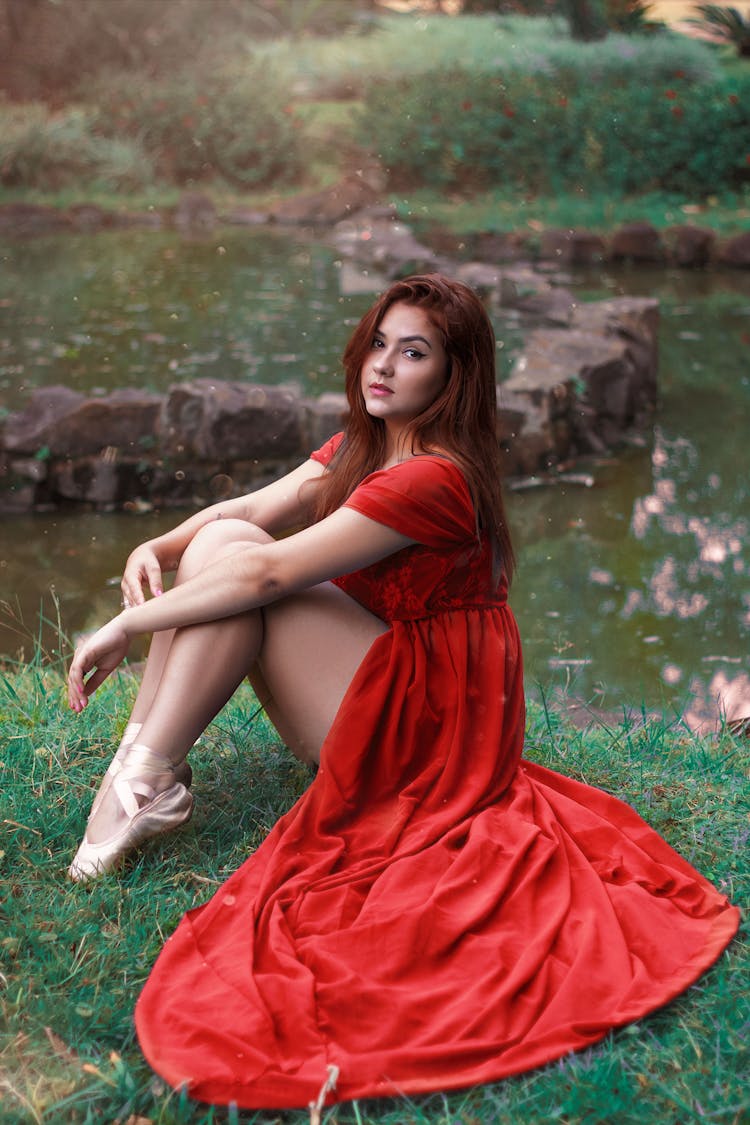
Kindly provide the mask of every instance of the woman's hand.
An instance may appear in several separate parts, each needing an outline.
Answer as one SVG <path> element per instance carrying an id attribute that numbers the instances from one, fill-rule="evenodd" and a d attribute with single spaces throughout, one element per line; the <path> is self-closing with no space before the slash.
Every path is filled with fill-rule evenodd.
<path id="1" fill-rule="evenodd" d="M 78 645 L 68 673 L 68 693 L 69 707 L 78 714 L 87 706 L 89 698 L 97 688 L 123 660 L 127 654 L 131 639 L 123 626 L 122 615 L 118 615 L 91 636 L 82 640 Z"/>
<path id="2" fill-rule="evenodd" d="M 163 594 L 163 583 L 161 563 L 152 545 L 147 542 L 135 548 L 127 560 L 121 583 L 124 607 L 143 604 L 145 600 L 144 588 L 146 585 L 154 597 Z"/>

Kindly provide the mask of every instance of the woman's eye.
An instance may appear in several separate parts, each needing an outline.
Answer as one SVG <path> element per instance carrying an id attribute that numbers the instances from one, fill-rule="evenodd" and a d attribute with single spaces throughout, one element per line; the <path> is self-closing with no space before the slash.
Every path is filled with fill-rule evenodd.
<path id="1" fill-rule="evenodd" d="M 384 342 L 379 338 L 375 337 L 372 342 L 372 346 L 373 350 L 384 347 Z"/>
<path id="2" fill-rule="evenodd" d="M 404 353 L 407 357 L 407 358 L 416 360 L 422 358 L 424 354 L 415 348 L 407 348 Z"/>

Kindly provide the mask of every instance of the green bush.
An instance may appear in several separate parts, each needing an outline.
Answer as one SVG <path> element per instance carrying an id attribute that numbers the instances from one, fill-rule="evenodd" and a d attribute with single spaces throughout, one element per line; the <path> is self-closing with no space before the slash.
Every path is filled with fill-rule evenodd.
<path id="1" fill-rule="evenodd" d="M 705 43 L 668 32 L 637 36 L 609 35 L 606 40 L 591 44 L 573 41 L 562 16 L 478 15 L 443 16 L 419 11 L 409 14 L 381 14 L 371 34 L 295 40 L 281 39 L 252 45 L 253 56 L 265 59 L 296 94 L 321 96 L 349 90 L 349 96 L 359 96 L 366 76 L 378 80 L 385 76 L 411 78 L 421 74 L 454 70 L 491 75 L 592 72 L 613 79 L 638 67 L 643 82 L 663 81 L 676 70 L 682 70 L 690 81 L 710 81 L 718 79 L 721 70 L 714 51 Z"/>
<path id="2" fill-rule="evenodd" d="M 287 105 L 286 93 L 266 66 L 255 63 L 237 80 L 218 74 L 202 76 L 184 73 L 165 81 L 136 83 L 130 74 L 101 85 L 97 128 L 103 135 L 137 138 L 151 158 L 161 179 L 178 184 L 220 176 L 237 187 L 252 188 L 293 181 L 301 171 L 303 160 L 298 125 Z"/>
<path id="3" fill-rule="evenodd" d="M 589 71 L 584 74 L 510 74 L 503 79 L 456 71 L 374 84 L 368 90 L 359 126 L 363 143 L 376 137 L 377 153 L 388 172 L 392 188 L 407 189 L 429 184 L 441 188 L 481 189 L 500 184 L 542 193 L 579 188 L 620 192 L 658 190 L 701 195 L 738 188 L 750 178 L 750 79 L 691 84 L 679 70 L 660 83 L 645 83 L 639 70 L 624 78 L 605 80 Z"/>
<path id="4" fill-rule="evenodd" d="M 4 186 L 34 188 L 49 190 L 95 182 L 111 188 L 134 190 L 151 182 L 154 176 L 151 162 L 136 138 L 108 137 L 97 135 L 94 129 L 94 114 L 82 108 L 73 107 L 58 113 L 50 113 L 46 107 L 37 103 L 18 105 L 0 105 L 0 181 Z"/>

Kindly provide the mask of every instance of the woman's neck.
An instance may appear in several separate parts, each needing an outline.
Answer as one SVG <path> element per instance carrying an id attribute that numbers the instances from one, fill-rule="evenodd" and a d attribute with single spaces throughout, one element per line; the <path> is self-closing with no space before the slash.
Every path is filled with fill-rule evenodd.
<path id="1" fill-rule="evenodd" d="M 416 444 L 411 433 L 406 429 L 395 431 L 387 430 L 385 456 L 381 468 L 386 469 L 409 459 L 421 451 L 421 447 Z"/>

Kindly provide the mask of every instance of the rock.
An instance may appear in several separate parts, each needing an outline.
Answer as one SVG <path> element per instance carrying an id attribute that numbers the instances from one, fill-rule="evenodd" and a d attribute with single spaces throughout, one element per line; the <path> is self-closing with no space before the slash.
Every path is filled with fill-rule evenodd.
<path id="1" fill-rule="evenodd" d="M 33 483 L 14 480 L 7 480 L 0 472 L 0 513 L 17 514 L 33 511 L 36 506 L 37 491 Z"/>
<path id="2" fill-rule="evenodd" d="M 342 296 L 349 296 L 366 294 L 379 295 L 389 285 L 389 280 L 386 275 L 354 261 L 343 259 L 339 265 L 338 274 L 339 290 Z"/>
<path id="3" fill-rule="evenodd" d="M 575 304 L 573 296 L 567 289 L 553 285 L 530 266 L 515 266 L 502 271 L 497 298 L 501 307 L 516 309 L 537 319 L 559 324 L 568 324 L 572 317 Z"/>
<path id="4" fill-rule="evenodd" d="M 218 461 L 249 458 L 261 459 L 271 457 L 281 458 L 297 454 L 301 446 L 300 395 L 296 389 L 287 385 L 276 386 L 198 380 L 186 385 L 178 384 L 171 387 L 162 411 L 160 430 L 163 447 L 167 453 Z"/>
<path id="5" fill-rule="evenodd" d="M 470 241 L 474 249 L 474 254 L 485 261 L 506 262 L 516 262 L 529 256 L 528 240 L 525 235 L 514 232 L 484 232 L 470 237 Z"/>
<path id="6" fill-rule="evenodd" d="M 573 325 L 587 331 L 606 335 L 623 334 L 635 338 L 642 338 L 655 348 L 658 342 L 659 320 L 659 303 L 656 298 L 626 297 L 618 297 L 599 301 L 576 304 L 573 315 Z"/>
<path id="7" fill-rule="evenodd" d="M 48 470 L 48 461 L 44 458 L 22 458 L 9 456 L 4 450 L 0 450 L 0 512 L 16 513 L 34 510 L 38 500 L 44 497 Z"/>
<path id="8" fill-rule="evenodd" d="M 550 284 L 528 265 L 524 265 L 502 271 L 500 278 L 500 284 L 497 294 L 498 304 L 502 307 L 514 307 L 517 301 L 533 295 L 539 291 L 539 287 L 548 288 Z"/>
<path id="9" fill-rule="evenodd" d="M 130 212 L 120 211 L 114 214 L 112 218 L 113 225 L 119 228 L 144 227 L 155 229 L 160 229 L 164 224 L 164 218 L 160 212 L 153 208 L 144 212 Z"/>
<path id="10" fill-rule="evenodd" d="M 498 266 L 479 261 L 471 261 L 459 265 L 453 272 L 454 276 L 480 295 L 485 297 L 498 294 L 503 284 L 503 274 Z"/>
<path id="11" fill-rule="evenodd" d="M 659 233 L 649 222 L 637 222 L 623 225 L 613 234 L 610 244 L 610 257 L 615 260 L 628 260 L 638 262 L 660 262 L 664 260 L 665 252 Z"/>
<path id="12" fill-rule="evenodd" d="M 28 403 L 22 411 L 10 414 L 6 420 L 4 436 L 4 448 L 11 452 L 34 454 L 45 448 L 52 453 L 68 454 L 59 435 L 60 429 L 71 414 L 86 401 L 85 396 L 65 386 L 53 385 L 36 389 L 32 394 Z"/>
<path id="13" fill-rule="evenodd" d="M 604 239 L 598 235 L 585 230 L 546 230 L 542 232 L 540 242 L 540 257 L 567 265 L 583 265 L 601 261 L 606 257 L 606 245 Z"/>
<path id="14" fill-rule="evenodd" d="M 334 433 L 343 428 L 348 412 L 348 403 L 345 393 L 327 392 L 314 399 L 304 400 L 305 420 L 305 443 L 309 450 L 317 449 Z"/>
<path id="15" fill-rule="evenodd" d="M 347 177 L 338 184 L 308 196 L 298 196 L 281 202 L 271 212 L 273 218 L 278 222 L 284 224 L 334 224 L 352 215 L 376 201 L 379 192 L 363 178 L 355 174 Z"/>
<path id="16" fill-rule="evenodd" d="M 659 308 L 657 300 L 650 298 L 617 298 L 606 301 L 581 305 L 574 311 L 574 327 L 620 340 L 623 350 L 623 361 L 628 371 L 623 414 L 613 401 L 614 389 L 604 390 L 603 386 L 591 388 L 582 403 L 576 427 L 578 435 L 587 434 L 591 449 L 595 450 L 597 440 L 608 447 L 621 441 L 626 433 L 647 425 L 655 407 L 657 398 Z M 596 417 L 591 420 L 588 409 L 593 406 Z"/>
<path id="17" fill-rule="evenodd" d="M 182 461 L 177 465 L 168 461 L 160 460 L 152 465 L 148 487 L 146 493 L 150 501 L 160 507 L 183 507 L 187 505 L 199 505 L 209 502 L 208 490 L 210 481 L 222 470 L 222 465 L 197 461 Z"/>
<path id="18" fill-rule="evenodd" d="M 56 208 L 23 202 L 0 204 L 0 232 L 18 234 L 31 234 L 53 230 L 58 230 L 69 228 L 71 224 L 71 220 L 68 214 Z"/>
<path id="19" fill-rule="evenodd" d="M 82 457 L 63 460 L 52 467 L 51 482 L 53 490 L 57 495 L 67 500 L 90 503 L 98 508 L 111 509 L 139 494 L 141 490 L 137 466 L 132 460 L 119 462 L 114 456 L 108 455 L 102 457 Z"/>
<path id="20" fill-rule="evenodd" d="M 750 268 L 750 231 L 729 239 L 720 247 L 719 260 L 725 265 L 738 268 Z"/>
<path id="21" fill-rule="evenodd" d="M 551 329 L 534 331 L 528 339 L 523 355 L 518 358 L 510 377 L 503 386 L 504 395 L 513 395 L 513 400 L 524 413 L 525 423 L 516 452 L 519 470 L 525 473 L 551 467 L 568 454 L 568 449 L 561 445 L 563 430 L 561 423 L 569 417 L 569 407 L 574 394 L 573 382 L 578 372 L 578 365 L 569 353 L 573 343 L 570 332 L 562 329 Z"/>
<path id="22" fill-rule="evenodd" d="M 526 440 L 525 430 L 527 417 L 526 403 L 509 392 L 504 384 L 497 387 L 497 415 L 496 432 L 501 451 L 501 461 L 504 478 L 514 476 L 525 471 L 526 458 L 530 458 L 536 466 L 537 462 L 536 454 L 530 453 Z"/>
<path id="23" fill-rule="evenodd" d="M 212 200 L 204 194 L 196 192 L 185 192 L 181 196 L 175 209 L 173 219 L 175 226 L 183 230 L 190 230 L 200 228 L 209 229 L 214 227 L 216 220 L 216 211 Z"/>
<path id="24" fill-rule="evenodd" d="M 48 460 L 43 457 L 29 457 L 25 458 L 13 458 L 8 461 L 9 472 L 18 478 L 38 484 L 45 482 L 48 475 Z"/>
<path id="25" fill-rule="evenodd" d="M 700 268 L 706 266 L 712 258 L 716 242 L 716 236 L 713 230 L 702 228 L 688 224 L 684 224 L 671 227 L 664 231 L 664 240 L 670 262 L 682 268 Z"/>
<path id="26" fill-rule="evenodd" d="M 114 214 L 94 204 L 86 203 L 72 205 L 66 210 L 72 225 L 76 230 L 90 231 L 113 226 L 115 219 Z"/>
<path id="27" fill-rule="evenodd" d="M 657 299 L 624 297 L 578 305 L 574 311 L 572 325 L 577 329 L 606 337 L 616 337 L 622 341 L 632 374 L 630 379 L 628 427 L 643 425 L 653 410 L 657 397 L 659 307 Z"/>
<path id="28" fill-rule="evenodd" d="M 538 321 L 560 325 L 570 325 L 576 304 L 573 294 L 568 290 L 560 287 L 548 286 L 538 290 L 534 293 L 519 297 L 516 301 L 505 303 Z"/>
<path id="29" fill-rule="evenodd" d="M 388 219 L 364 214 L 337 224 L 333 233 L 334 245 L 342 256 L 358 262 L 383 273 L 389 279 L 405 276 L 411 273 L 433 272 L 438 266 L 439 260 L 432 250 L 418 242 L 409 226 L 394 219 Z"/>
<path id="30" fill-rule="evenodd" d="M 263 225 L 269 222 L 270 217 L 269 213 L 243 207 L 237 207 L 221 215 L 221 220 L 229 224 L 245 226 L 258 226 Z"/>
<path id="31" fill-rule="evenodd" d="M 505 388 L 525 405 L 527 414 L 523 443 L 535 440 L 537 452 L 543 454 L 549 465 L 577 453 L 600 452 L 620 440 L 642 411 L 642 393 L 639 368 L 633 357 L 629 341 L 614 334 L 600 335 L 575 329 L 546 329 L 532 332 Z"/>
<path id="32" fill-rule="evenodd" d="M 78 457 L 99 453 L 109 446 L 136 454 L 153 441 L 162 398 L 137 389 L 122 389 L 100 398 L 88 398 L 65 387 L 55 386 L 35 391 L 27 408 L 21 414 L 9 416 L 5 445 L 8 450 L 31 453 L 46 447 L 51 457 Z"/>

